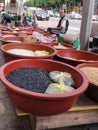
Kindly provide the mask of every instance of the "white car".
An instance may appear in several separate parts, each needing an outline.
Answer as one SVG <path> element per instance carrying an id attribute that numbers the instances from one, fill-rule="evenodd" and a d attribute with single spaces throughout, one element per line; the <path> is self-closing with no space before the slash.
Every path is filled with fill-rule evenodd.
<path id="1" fill-rule="evenodd" d="M 50 17 L 53 17 L 54 15 L 53 10 L 47 10 L 48 13 Z"/>
<path id="2" fill-rule="evenodd" d="M 47 11 L 43 10 L 37 10 L 39 9 L 35 10 L 35 14 L 37 18 L 37 20 L 49 20 L 49 15 Z"/>
<path id="3" fill-rule="evenodd" d="M 55 12 L 54 15 L 54 17 L 60 17 L 59 13 L 57 12 Z"/>
<path id="4" fill-rule="evenodd" d="M 74 19 L 81 19 L 82 17 L 82 15 L 74 11 L 69 14 L 69 18 Z"/>
<path id="5" fill-rule="evenodd" d="M 98 15 L 92 15 L 92 20 L 94 21 L 98 21 Z"/>

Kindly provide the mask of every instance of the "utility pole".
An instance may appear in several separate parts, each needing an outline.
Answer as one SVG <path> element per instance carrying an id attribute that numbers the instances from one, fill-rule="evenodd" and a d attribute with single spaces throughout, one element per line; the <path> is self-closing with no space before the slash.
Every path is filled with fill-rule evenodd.
<path id="1" fill-rule="evenodd" d="M 18 0 L 18 15 L 21 15 L 23 7 L 23 0 Z"/>
<path id="2" fill-rule="evenodd" d="M 79 49 L 84 50 L 88 50 L 90 36 L 92 23 L 92 17 L 94 10 L 94 6 L 95 0 L 84 0 L 83 3 L 83 11 L 81 25 L 80 34 L 80 38 L 81 48 Z"/>

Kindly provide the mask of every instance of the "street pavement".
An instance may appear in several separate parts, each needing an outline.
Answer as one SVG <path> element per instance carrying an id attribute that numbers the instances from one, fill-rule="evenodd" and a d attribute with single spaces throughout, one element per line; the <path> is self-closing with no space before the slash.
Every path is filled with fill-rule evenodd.
<path id="1" fill-rule="evenodd" d="M 80 25 L 81 23 L 79 19 L 79 21 L 77 20 L 69 20 L 69 25 L 68 32 L 66 33 L 71 34 L 75 33 L 73 34 L 79 34 L 80 30 Z M 48 27 L 56 27 L 58 24 L 59 19 L 55 20 L 51 19 L 48 21 L 38 21 L 38 26 L 43 29 L 46 30 L 47 30 Z"/>

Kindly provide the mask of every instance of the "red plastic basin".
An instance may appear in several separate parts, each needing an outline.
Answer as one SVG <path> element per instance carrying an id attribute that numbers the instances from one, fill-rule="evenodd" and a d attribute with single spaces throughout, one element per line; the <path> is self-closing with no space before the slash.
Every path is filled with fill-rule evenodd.
<path id="1" fill-rule="evenodd" d="M 8 93 L 11 99 L 15 105 L 16 106 L 22 110 L 23 110 L 26 112 L 28 112 L 37 115 L 51 115 L 58 114 L 64 112 L 68 110 L 74 105 L 75 105 L 80 95 L 84 93 L 86 90 L 88 86 L 88 81 L 85 75 L 84 75 L 78 70 L 70 65 L 55 61 L 47 59 L 22 59 L 18 60 L 15 60 L 7 63 L 0 67 L 0 76 L 1 80 L 5 85 L 8 91 Z M 76 84 L 77 89 L 76 89 L 73 91 L 62 94 L 49 94 L 39 93 L 31 91 L 26 90 L 18 87 L 14 85 L 6 79 L 6 76 L 11 72 L 18 68 L 23 68 L 21 67 L 39 68 L 45 69 L 51 71 L 57 70 L 62 72 L 65 71 L 69 72 L 72 76 Z"/>
<path id="2" fill-rule="evenodd" d="M 30 43 L 32 44 L 28 43 L 18 43 L 20 44 L 14 43 L 13 44 L 11 43 L 7 44 L 1 46 L 1 50 L 3 53 L 5 57 L 5 61 L 7 62 L 12 60 L 21 59 L 27 59 L 25 58 L 34 59 L 54 59 L 52 58 L 56 55 L 56 51 L 57 52 L 54 48 L 38 44 L 34 43 L 36 44 L 32 43 L 34 44 Z M 25 49 L 33 51 L 40 50 L 44 50 L 50 53 L 48 54 L 50 55 L 42 56 L 29 56 L 18 54 L 20 55 L 17 54 L 13 54 L 6 51 L 10 50 L 11 49 Z"/>
<path id="3" fill-rule="evenodd" d="M 78 50 L 80 51 L 76 50 L 71 50 L 67 49 L 69 50 L 59 50 L 56 55 L 56 58 L 55 59 L 62 62 L 67 63 L 73 66 L 75 66 L 81 63 L 98 63 L 98 55 L 97 54 L 86 51 Z"/>
<path id="4" fill-rule="evenodd" d="M 93 99 L 94 101 L 98 102 L 98 83 L 95 83 L 93 80 L 91 81 L 91 80 L 89 80 L 89 86 L 86 92 L 86 94 L 89 98 Z M 84 67 L 90 67 L 94 69 L 94 67 L 98 69 L 98 63 L 89 64 L 89 63 L 83 63 L 76 66 L 77 69 L 79 69 L 80 71 L 85 74 L 85 73 L 81 70 L 80 69 L 84 68 Z M 96 70 L 93 70 L 92 72 L 94 73 L 91 75 L 92 76 L 92 79 L 96 79 L 96 82 L 98 80 L 98 73 L 96 72 Z M 90 73 L 91 73 L 91 70 L 90 70 Z M 93 76 L 93 75 L 95 75 Z M 87 77 L 88 77 L 88 76 Z M 95 77 L 94 76 L 95 76 Z"/>

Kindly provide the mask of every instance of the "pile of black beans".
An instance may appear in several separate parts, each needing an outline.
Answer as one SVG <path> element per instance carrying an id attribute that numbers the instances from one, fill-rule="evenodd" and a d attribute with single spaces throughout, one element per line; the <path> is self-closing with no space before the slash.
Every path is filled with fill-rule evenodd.
<path id="1" fill-rule="evenodd" d="M 44 93 L 50 83 L 52 83 L 51 78 L 50 80 L 48 73 L 49 75 L 49 71 L 44 69 L 36 68 L 19 68 L 15 70 L 10 73 L 6 76 L 7 80 L 18 87 L 31 91 L 37 92 L 40 93 Z"/>

